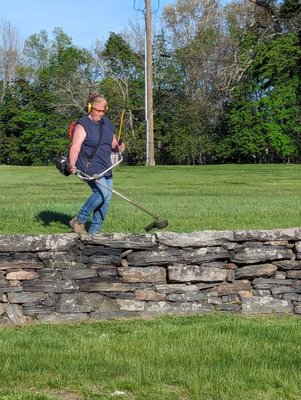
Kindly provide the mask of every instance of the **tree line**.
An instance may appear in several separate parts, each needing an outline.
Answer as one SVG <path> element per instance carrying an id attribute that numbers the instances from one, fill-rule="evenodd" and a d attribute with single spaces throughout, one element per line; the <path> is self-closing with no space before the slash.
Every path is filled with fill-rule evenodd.
<path id="1" fill-rule="evenodd" d="M 225 5 L 215 0 L 177 0 L 175 4 L 164 8 L 153 36 L 153 81 L 155 160 L 157 164 L 183 164 L 190 165 L 233 162 L 242 163 L 298 162 L 300 158 L 301 136 L 301 0 L 285 0 L 281 2 L 266 0 L 232 2 Z M 0 28 L 0 164 L 27 165 L 45 165 L 53 162 L 54 157 L 63 152 L 69 144 L 68 127 L 72 120 L 82 115 L 90 92 L 96 90 L 106 95 L 110 105 L 108 115 L 118 129 L 123 114 L 122 136 L 128 145 L 125 160 L 130 165 L 143 164 L 145 160 L 146 139 L 145 114 L 144 33 L 139 24 L 132 24 L 121 34 L 111 32 L 105 43 L 97 41 L 88 49 L 75 46 L 71 38 L 60 28 L 54 28 L 51 41 L 46 30 L 32 35 L 22 42 L 17 29 L 7 21 L 2 21 Z"/>

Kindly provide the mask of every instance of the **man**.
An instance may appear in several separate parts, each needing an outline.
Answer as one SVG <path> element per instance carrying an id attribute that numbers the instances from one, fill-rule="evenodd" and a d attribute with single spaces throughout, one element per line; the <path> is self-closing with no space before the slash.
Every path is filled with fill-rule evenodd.
<path id="1" fill-rule="evenodd" d="M 113 126 L 105 114 L 108 108 L 108 104 L 107 100 L 104 96 L 94 92 L 90 97 L 87 107 L 87 115 L 79 119 L 74 131 L 71 145 L 69 153 L 69 159 L 71 167 L 70 172 L 75 174 L 77 169 L 89 175 L 100 174 L 108 169 L 112 165 L 111 158 L 112 151 L 123 152 L 125 148 L 124 144 L 119 144 L 114 134 Z M 111 191 L 102 186 L 103 185 L 109 188 L 113 187 L 112 171 L 110 170 L 106 174 L 96 181 L 86 181 L 92 190 L 92 194 L 87 200 L 78 213 L 69 223 L 75 233 L 82 234 L 86 233 L 85 227 L 85 223 L 93 216 L 87 233 L 94 234 L 101 232 L 103 223 L 108 211 L 109 206 L 112 195 Z"/>

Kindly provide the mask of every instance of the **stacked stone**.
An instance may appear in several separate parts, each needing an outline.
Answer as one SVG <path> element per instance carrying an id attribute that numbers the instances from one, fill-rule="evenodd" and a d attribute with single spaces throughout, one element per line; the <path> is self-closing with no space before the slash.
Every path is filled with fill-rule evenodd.
<path id="1" fill-rule="evenodd" d="M 163 315 L 196 314 L 207 312 L 225 312 L 249 314 L 266 313 L 289 314 L 301 314 L 301 228 L 263 231 L 206 231 L 183 234 L 167 232 L 152 235 L 108 234 L 80 237 L 74 234 L 37 236 L 17 235 L 0 235 L 0 324 L 13 323 L 19 324 L 36 321 L 45 322 L 57 322 L 80 321 L 88 319 L 107 319 Z"/>

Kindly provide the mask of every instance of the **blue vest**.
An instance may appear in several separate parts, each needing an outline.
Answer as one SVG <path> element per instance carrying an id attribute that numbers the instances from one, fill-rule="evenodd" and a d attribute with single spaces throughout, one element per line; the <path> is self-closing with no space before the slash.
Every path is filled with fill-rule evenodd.
<path id="1" fill-rule="evenodd" d="M 86 133 L 86 137 L 83 143 L 77 160 L 76 167 L 83 172 L 87 173 L 89 175 L 100 174 L 112 165 L 111 158 L 112 148 L 112 144 L 114 136 L 114 130 L 113 126 L 107 117 L 103 117 L 99 123 L 93 121 L 87 115 L 78 120 L 78 123 L 83 126 Z M 97 148 L 95 154 L 89 165 L 88 159 L 96 146 Z M 112 169 L 105 176 L 109 178 L 112 177 Z M 102 136 L 99 145 L 98 145 L 100 133 Z M 100 126 L 101 124 L 103 128 L 101 133 Z"/>

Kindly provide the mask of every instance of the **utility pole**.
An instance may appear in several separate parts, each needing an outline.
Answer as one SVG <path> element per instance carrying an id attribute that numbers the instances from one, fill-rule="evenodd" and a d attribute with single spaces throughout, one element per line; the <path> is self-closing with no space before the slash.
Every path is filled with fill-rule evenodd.
<path id="1" fill-rule="evenodd" d="M 151 0 L 145 0 L 145 107 L 146 129 L 146 164 L 151 166 L 155 165 L 154 153 L 154 134 L 153 111 L 153 77 L 152 54 L 152 34 L 151 11 Z"/>

